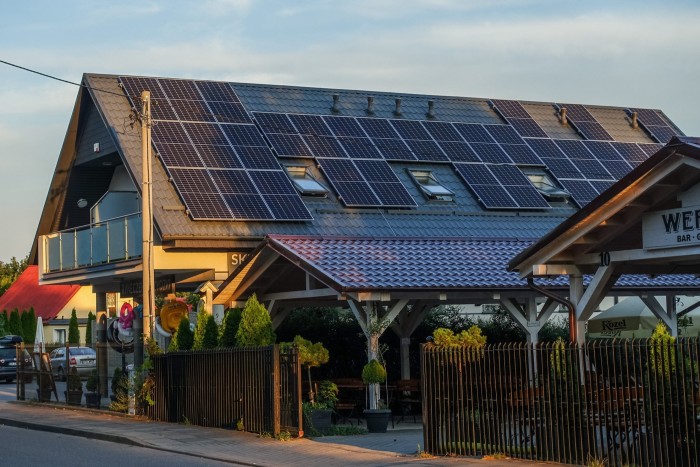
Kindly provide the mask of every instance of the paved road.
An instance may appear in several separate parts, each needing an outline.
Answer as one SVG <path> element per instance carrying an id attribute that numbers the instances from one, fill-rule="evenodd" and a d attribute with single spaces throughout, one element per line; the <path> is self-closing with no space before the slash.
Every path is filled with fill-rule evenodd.
<path id="1" fill-rule="evenodd" d="M 8 383 L 4 382 L 0 382 L 0 402 L 11 400 L 16 400 L 16 382 Z M 26 384 L 25 393 L 27 399 L 36 399 L 36 383 Z M 62 401 L 64 398 L 64 392 L 66 389 L 66 382 L 56 381 L 56 386 L 59 397 Z"/>
<path id="2" fill-rule="evenodd" d="M 231 464 L 180 454 L 96 440 L 89 440 L 85 438 L 5 426 L 0 426 L 0 438 L 3 444 L 2 455 L 2 465 L 69 465 L 73 467 L 93 467 L 97 465 L 104 467 L 142 466 L 155 467 L 159 466 L 168 467 L 230 466 Z"/>

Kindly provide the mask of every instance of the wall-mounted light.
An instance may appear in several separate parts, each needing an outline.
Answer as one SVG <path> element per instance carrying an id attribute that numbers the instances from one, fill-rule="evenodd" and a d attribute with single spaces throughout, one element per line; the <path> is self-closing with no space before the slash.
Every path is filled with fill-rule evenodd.
<path id="1" fill-rule="evenodd" d="M 82 198 L 80 198 L 77 202 L 78 209 L 79 208 L 84 208 L 88 205 L 88 201 L 86 199 Z"/>

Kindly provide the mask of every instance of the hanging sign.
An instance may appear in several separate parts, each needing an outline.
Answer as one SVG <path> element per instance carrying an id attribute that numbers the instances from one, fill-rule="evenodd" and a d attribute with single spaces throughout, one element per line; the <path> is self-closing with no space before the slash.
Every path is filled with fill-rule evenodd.
<path id="1" fill-rule="evenodd" d="M 644 215 L 642 220 L 643 248 L 648 249 L 691 246 L 700 245 L 700 205 L 647 213 Z"/>

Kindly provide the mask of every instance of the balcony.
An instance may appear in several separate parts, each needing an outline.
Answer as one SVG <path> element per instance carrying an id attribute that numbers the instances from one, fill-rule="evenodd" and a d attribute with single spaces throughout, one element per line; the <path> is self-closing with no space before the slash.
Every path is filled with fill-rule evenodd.
<path id="1" fill-rule="evenodd" d="M 101 222 L 49 234 L 40 237 L 39 242 L 43 249 L 43 273 L 49 273 L 67 271 L 135 259 L 142 256 L 142 223 L 141 214 L 137 213 L 111 219 Z"/>

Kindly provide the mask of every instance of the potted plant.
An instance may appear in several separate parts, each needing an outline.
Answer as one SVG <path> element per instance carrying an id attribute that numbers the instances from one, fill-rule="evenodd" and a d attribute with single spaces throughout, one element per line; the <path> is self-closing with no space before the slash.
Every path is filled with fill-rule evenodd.
<path id="1" fill-rule="evenodd" d="M 37 397 L 40 402 L 50 402 L 53 389 L 52 378 L 50 373 L 46 371 L 40 371 L 38 377 L 39 381 L 39 385 L 37 388 Z"/>
<path id="2" fill-rule="evenodd" d="M 110 396 L 112 402 L 121 401 L 127 396 L 128 392 L 128 380 L 126 375 L 120 367 L 116 367 L 114 371 L 111 383 L 111 390 L 112 394 Z"/>
<path id="3" fill-rule="evenodd" d="M 335 404 L 337 400 L 338 389 L 336 385 L 329 381 L 322 382 L 317 395 L 314 389 L 311 377 L 311 368 L 319 366 L 329 361 L 329 352 L 321 342 L 313 343 L 299 335 L 296 335 L 293 341 L 293 345 L 297 348 L 299 361 L 302 367 L 307 370 L 309 389 L 309 402 L 307 406 L 310 412 L 310 420 L 315 429 L 322 431 L 330 428 L 332 419 L 332 415 Z"/>
<path id="4" fill-rule="evenodd" d="M 71 405 L 81 405 L 82 401 L 83 391 L 83 386 L 80 378 L 75 367 L 72 367 L 67 378 L 67 390 L 63 392 L 65 393 L 66 402 Z"/>
<path id="5" fill-rule="evenodd" d="M 99 409 L 100 405 L 101 395 L 97 392 L 98 388 L 98 374 L 96 369 L 93 369 L 89 376 L 87 380 L 86 385 L 87 392 L 85 393 L 86 405 L 89 408 L 94 408 Z"/>
<path id="6" fill-rule="evenodd" d="M 310 404 L 310 421 L 314 428 L 321 432 L 331 428 L 333 411 L 338 399 L 338 394 L 339 390 L 336 384 L 328 380 L 324 380 L 319 385 L 314 402 Z"/>
<path id="7" fill-rule="evenodd" d="M 387 374 L 385 369 L 381 363 L 376 359 L 372 359 L 363 367 L 362 374 L 363 383 L 370 385 L 369 389 L 370 395 L 370 408 L 363 411 L 367 424 L 367 428 L 370 433 L 382 433 L 386 432 L 391 414 L 391 410 L 385 408 L 383 403 L 379 399 L 380 389 L 379 385 L 386 381 Z"/>

